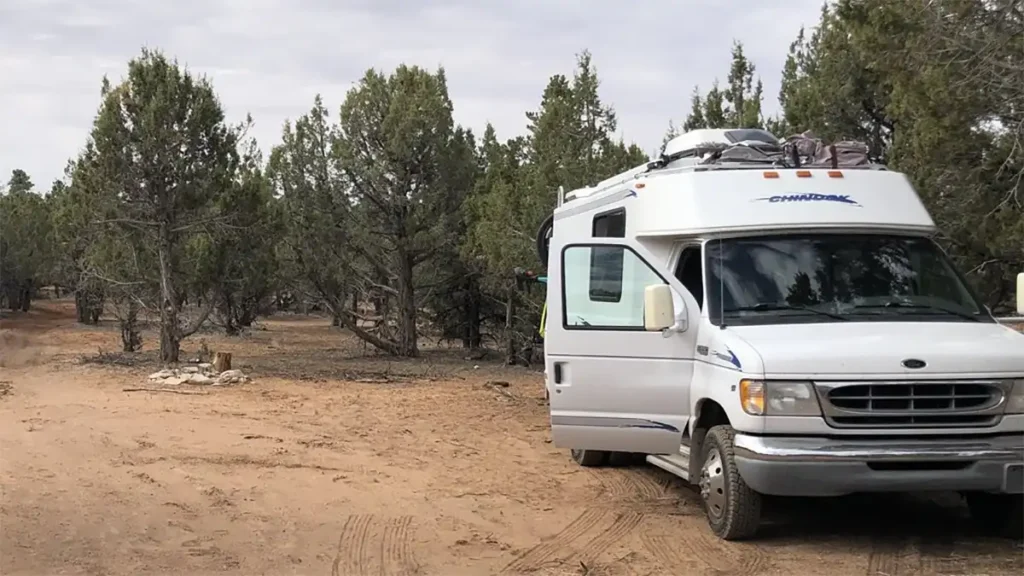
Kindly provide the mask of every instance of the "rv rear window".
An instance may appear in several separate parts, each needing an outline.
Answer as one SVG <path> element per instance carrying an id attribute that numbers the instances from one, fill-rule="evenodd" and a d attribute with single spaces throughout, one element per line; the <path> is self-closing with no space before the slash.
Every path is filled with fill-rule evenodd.
<path id="1" fill-rule="evenodd" d="M 623 248 L 607 247 L 595 247 L 591 249 L 590 270 L 590 284 L 589 297 L 591 301 L 616 303 L 620 301 L 622 296 L 623 264 Z M 625 209 L 617 210 L 594 216 L 592 231 L 593 237 L 611 237 L 620 238 L 625 237 Z"/>
<path id="2" fill-rule="evenodd" d="M 625 237 L 626 215 L 624 209 L 617 209 L 617 210 L 598 215 L 593 218 L 592 233 L 592 237 L 611 237 L 620 238 Z"/>

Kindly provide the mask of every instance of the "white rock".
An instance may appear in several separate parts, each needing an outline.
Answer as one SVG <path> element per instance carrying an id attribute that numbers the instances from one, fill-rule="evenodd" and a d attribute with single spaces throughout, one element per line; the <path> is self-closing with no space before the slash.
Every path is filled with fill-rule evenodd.
<path id="1" fill-rule="evenodd" d="M 199 373 L 200 370 L 199 367 L 193 366 L 186 366 L 188 367 L 184 367 L 179 370 L 183 373 L 188 373 L 192 374 Z"/>
<path id="2" fill-rule="evenodd" d="M 212 369 L 212 365 L 213 364 L 204 362 L 205 363 L 202 363 L 198 364 L 198 368 L 205 371 L 208 370 Z"/>
<path id="3" fill-rule="evenodd" d="M 175 375 L 173 371 L 169 370 L 163 370 L 154 373 L 149 376 L 149 380 L 155 380 L 167 378 L 171 377 Z"/>
<path id="4" fill-rule="evenodd" d="M 214 383 L 214 380 L 207 376 L 199 373 L 193 373 L 187 376 L 187 383 L 197 385 L 209 385 Z"/>
<path id="5" fill-rule="evenodd" d="M 248 381 L 248 379 L 241 370 L 228 370 L 221 373 L 217 378 L 217 385 L 224 385 L 241 383 Z"/>
<path id="6" fill-rule="evenodd" d="M 189 380 L 185 377 L 175 376 L 163 380 L 162 382 L 163 384 L 176 386 L 181 384 Z"/>

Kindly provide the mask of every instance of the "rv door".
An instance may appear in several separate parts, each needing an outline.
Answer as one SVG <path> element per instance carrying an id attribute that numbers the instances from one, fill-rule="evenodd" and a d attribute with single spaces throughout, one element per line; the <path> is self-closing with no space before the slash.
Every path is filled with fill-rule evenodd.
<path id="1" fill-rule="evenodd" d="M 636 241 L 624 238 L 592 238 L 583 243 L 552 246 L 548 282 L 549 289 L 545 351 L 553 442 L 557 447 L 673 455 L 678 452 L 689 409 L 689 387 L 692 376 L 699 312 L 695 300 L 676 278 L 654 263 L 658 261 Z M 651 310 L 645 315 L 645 298 Z M 667 297 L 666 286 L 671 295 L 671 305 Z"/>

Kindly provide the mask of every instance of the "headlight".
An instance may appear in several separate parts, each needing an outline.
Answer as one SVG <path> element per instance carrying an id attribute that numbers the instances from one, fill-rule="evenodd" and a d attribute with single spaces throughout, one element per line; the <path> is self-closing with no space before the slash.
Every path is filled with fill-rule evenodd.
<path id="1" fill-rule="evenodd" d="M 742 407 L 745 412 L 752 415 L 787 416 L 821 416 L 820 405 L 810 382 L 792 381 L 766 381 L 745 379 L 740 381 L 740 398 Z M 1024 398 L 1021 405 L 1024 407 Z"/>
<path id="2" fill-rule="evenodd" d="M 1005 413 L 1008 414 L 1024 414 L 1024 379 L 1020 379 L 1014 381 L 1010 394 L 1008 398 Z"/>

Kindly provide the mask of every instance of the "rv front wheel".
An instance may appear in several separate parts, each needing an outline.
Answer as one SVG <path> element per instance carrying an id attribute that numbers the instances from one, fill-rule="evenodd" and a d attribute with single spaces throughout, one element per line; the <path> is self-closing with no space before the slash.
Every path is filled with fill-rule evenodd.
<path id="1" fill-rule="evenodd" d="M 735 463 L 734 450 L 734 431 L 730 426 L 720 425 L 712 428 L 707 434 L 701 446 L 702 467 L 698 483 L 707 518 L 712 531 L 719 537 L 726 540 L 738 540 L 751 537 L 756 533 L 760 520 L 762 499 L 760 494 L 749 488 L 740 476 Z"/>
<path id="2" fill-rule="evenodd" d="M 595 450 L 571 449 L 571 458 L 578 464 L 585 467 L 594 467 L 601 466 L 608 462 L 610 456 L 610 452 Z"/>

